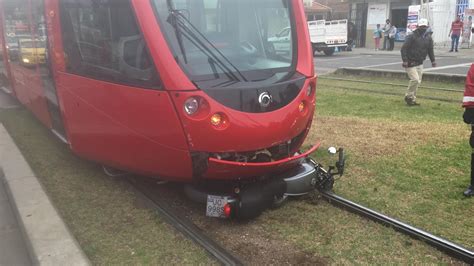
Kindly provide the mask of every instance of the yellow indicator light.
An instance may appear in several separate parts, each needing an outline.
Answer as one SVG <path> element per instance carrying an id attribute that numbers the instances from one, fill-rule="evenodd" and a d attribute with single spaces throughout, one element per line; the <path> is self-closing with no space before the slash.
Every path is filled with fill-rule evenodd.
<path id="1" fill-rule="evenodd" d="M 215 114 L 212 116 L 210 122 L 211 120 L 211 124 L 215 125 L 213 126 L 218 126 L 220 125 L 222 121 L 222 117 L 221 115 L 216 113 L 217 114 Z"/>
<path id="2" fill-rule="evenodd" d="M 304 102 L 302 102 L 298 105 L 300 106 L 298 107 L 300 112 L 303 112 L 305 108 L 305 106 Z"/>

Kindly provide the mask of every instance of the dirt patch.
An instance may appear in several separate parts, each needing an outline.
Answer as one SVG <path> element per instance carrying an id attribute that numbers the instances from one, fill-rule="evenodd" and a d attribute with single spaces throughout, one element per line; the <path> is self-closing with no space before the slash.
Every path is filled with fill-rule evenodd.
<path id="1" fill-rule="evenodd" d="M 357 157 L 363 160 L 379 158 L 383 156 L 387 156 L 396 155 L 407 148 L 432 142 L 440 147 L 447 146 L 462 138 L 468 139 L 470 132 L 463 124 L 430 123 L 410 122 L 395 122 L 388 120 L 377 120 L 349 117 L 317 117 L 313 127 L 306 140 L 308 144 L 321 141 L 323 147 L 333 146 L 346 148 L 350 153 L 357 154 Z"/>
<path id="2" fill-rule="evenodd" d="M 154 190 L 156 194 L 163 198 L 177 211 L 182 215 L 190 219 L 210 237 L 231 252 L 246 264 L 251 265 L 293 265 L 297 264 L 302 265 L 327 265 L 329 261 L 324 258 L 307 252 L 290 242 L 286 241 L 279 237 L 277 232 L 270 232 L 262 228 L 260 219 L 264 220 L 269 218 L 264 215 L 248 222 L 239 222 L 232 220 L 225 220 L 209 218 L 205 216 L 205 206 L 191 201 L 186 198 L 182 192 L 182 186 L 177 184 L 171 184 L 163 186 L 157 186 L 150 184 L 150 188 Z M 143 205 L 137 202 L 137 205 Z"/>
<path id="3" fill-rule="evenodd" d="M 230 227 L 228 223 L 213 226 L 214 229 L 212 233 L 221 243 L 225 243 L 225 246 L 237 254 L 248 264 L 255 265 L 266 265 L 270 264 L 277 265 L 297 265 L 301 264 L 310 265 L 324 265 L 329 264 L 325 259 L 300 250 L 297 246 L 277 238 L 277 232 L 270 233 L 264 230 L 258 221 L 254 221 L 244 224 L 233 223 Z M 217 222 L 206 218 L 206 223 L 211 224 Z"/>

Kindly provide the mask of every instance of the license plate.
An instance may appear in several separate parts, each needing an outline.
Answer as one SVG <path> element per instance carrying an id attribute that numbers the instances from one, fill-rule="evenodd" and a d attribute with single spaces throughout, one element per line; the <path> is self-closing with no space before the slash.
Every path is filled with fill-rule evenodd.
<path id="1" fill-rule="evenodd" d="M 208 195 L 207 200 L 206 212 L 206 216 L 210 217 L 225 218 L 224 211 L 224 207 L 228 202 L 226 197 L 210 195 Z"/>

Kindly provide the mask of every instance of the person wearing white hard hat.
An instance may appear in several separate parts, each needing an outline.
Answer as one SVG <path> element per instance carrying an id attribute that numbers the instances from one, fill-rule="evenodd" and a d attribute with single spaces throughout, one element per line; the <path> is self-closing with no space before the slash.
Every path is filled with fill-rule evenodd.
<path id="1" fill-rule="evenodd" d="M 405 68 L 410 80 L 405 97 L 405 101 L 408 106 L 417 106 L 420 104 L 416 100 L 416 96 L 417 90 L 422 81 L 423 69 L 423 63 L 428 55 L 430 59 L 433 67 L 436 67 L 433 45 L 433 41 L 430 34 L 427 31 L 429 25 L 428 20 L 423 18 L 418 21 L 417 29 L 410 35 L 406 39 L 401 49 L 401 55 L 403 62 L 402 66 Z"/>

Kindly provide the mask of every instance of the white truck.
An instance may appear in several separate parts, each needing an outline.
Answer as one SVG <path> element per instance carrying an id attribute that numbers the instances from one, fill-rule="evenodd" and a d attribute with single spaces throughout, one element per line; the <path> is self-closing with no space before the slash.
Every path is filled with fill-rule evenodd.
<path id="1" fill-rule="evenodd" d="M 347 47 L 348 37 L 348 20 L 335 20 L 331 21 L 321 20 L 316 21 L 308 21 L 308 25 L 313 51 L 313 53 L 318 52 L 323 52 L 328 56 L 332 55 L 335 51 L 335 47 L 342 48 Z"/>

